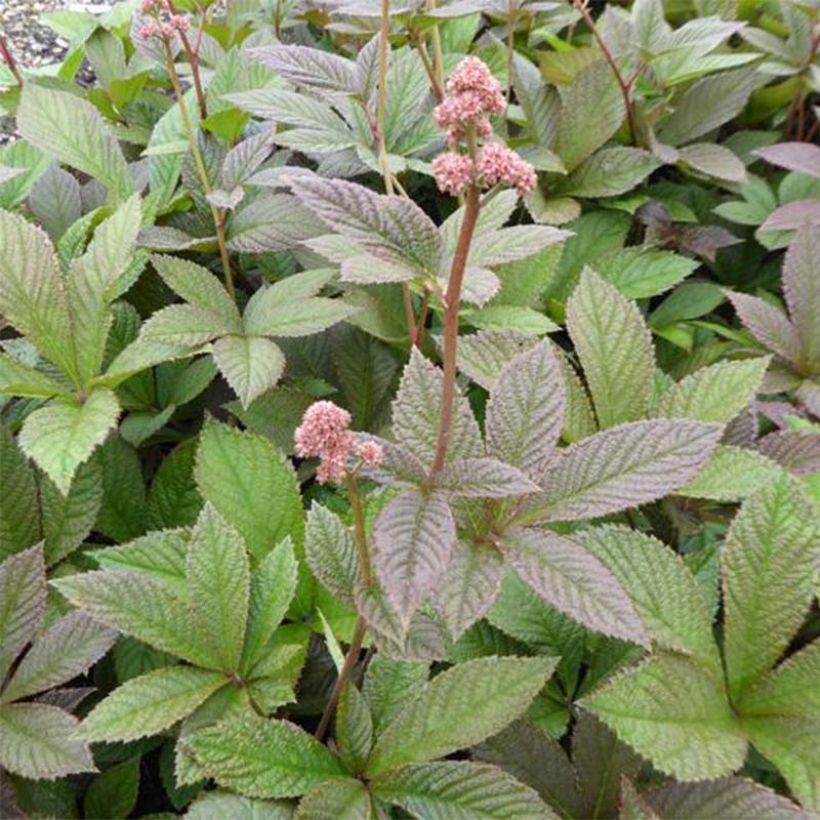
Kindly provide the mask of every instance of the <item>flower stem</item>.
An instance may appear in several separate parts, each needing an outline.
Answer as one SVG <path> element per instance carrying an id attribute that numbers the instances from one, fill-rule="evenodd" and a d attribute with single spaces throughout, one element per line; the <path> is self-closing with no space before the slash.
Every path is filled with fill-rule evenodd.
<path id="1" fill-rule="evenodd" d="M 23 80 L 18 68 L 15 60 L 8 47 L 6 39 L 4 36 L 0 35 L 0 56 L 9 69 L 18 85 L 23 86 Z"/>

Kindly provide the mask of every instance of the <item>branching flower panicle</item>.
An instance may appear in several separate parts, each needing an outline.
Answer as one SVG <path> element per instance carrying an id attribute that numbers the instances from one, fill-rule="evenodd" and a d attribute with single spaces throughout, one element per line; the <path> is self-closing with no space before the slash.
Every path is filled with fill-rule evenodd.
<path id="1" fill-rule="evenodd" d="M 139 32 L 144 39 L 160 39 L 171 40 L 177 32 L 187 31 L 190 27 L 190 22 L 186 16 L 174 13 L 166 0 L 142 0 L 141 9 L 143 14 L 150 15 L 153 19 L 142 26 Z"/>

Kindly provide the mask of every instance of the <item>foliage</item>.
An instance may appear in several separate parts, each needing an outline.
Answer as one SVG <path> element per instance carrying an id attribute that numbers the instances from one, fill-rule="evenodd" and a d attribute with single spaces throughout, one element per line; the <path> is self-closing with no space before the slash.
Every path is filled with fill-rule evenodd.
<path id="1" fill-rule="evenodd" d="M 300 4 L 275 0 L 125 0 L 102 12 L 54 11 L 43 18 L 69 45 L 65 61 L 48 69 L 21 69 L 0 35 L 0 112 L 12 138 L 0 150 L 0 784 L 3 817 L 496 818 L 813 817 L 820 809 L 820 585 L 820 151 L 816 143 L 820 84 L 820 13 L 803 0 L 608 3 L 474 0 Z"/>

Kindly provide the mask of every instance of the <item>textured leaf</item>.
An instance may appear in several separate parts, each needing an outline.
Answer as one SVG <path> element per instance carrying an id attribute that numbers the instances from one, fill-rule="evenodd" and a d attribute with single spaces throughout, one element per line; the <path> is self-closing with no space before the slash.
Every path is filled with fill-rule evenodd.
<path id="1" fill-rule="evenodd" d="M 115 424 L 120 412 L 116 396 L 112 391 L 98 388 L 89 395 L 83 404 L 57 403 L 38 409 L 27 417 L 19 437 L 20 446 L 49 476 L 64 495 L 68 493 L 73 478 L 78 468 L 105 439 L 109 431 Z"/>
<path id="2" fill-rule="evenodd" d="M 111 370 L 121 364 L 119 359 L 126 358 L 130 350 L 141 343 L 167 346 L 170 350 L 154 358 L 150 357 L 135 370 L 139 370 L 156 363 L 178 357 L 183 353 L 187 356 L 193 355 L 198 347 L 221 335 L 231 332 L 231 326 L 220 317 L 196 305 L 190 304 L 173 304 L 156 311 L 141 327 L 139 339 L 122 353 L 112 364 Z"/>
<path id="3" fill-rule="evenodd" d="M 512 817 L 531 820 L 557 817 L 544 804 L 535 791 L 494 766 L 466 761 L 436 761 L 402 767 L 383 776 L 375 783 L 375 795 L 387 802 L 398 805 L 415 816 L 470 820 Z"/>
<path id="4" fill-rule="evenodd" d="M 562 195 L 582 197 L 605 197 L 618 195 L 631 190 L 660 166 L 660 162 L 647 150 L 622 146 L 603 149 L 594 154 L 558 185 L 556 191 Z"/>
<path id="5" fill-rule="evenodd" d="M 768 215 L 760 227 L 760 232 L 798 230 L 808 227 L 820 225 L 820 204 L 816 198 L 810 198 L 785 203 L 778 207 Z"/>
<path id="6" fill-rule="evenodd" d="M 73 344 L 65 344 L 65 335 L 71 326 L 64 282 L 53 248 L 45 233 L 18 215 L 0 209 L 0 234 L 3 240 L 0 250 L 0 310 L 10 324 L 23 334 L 38 348 L 42 355 L 69 376 L 77 375 Z"/>
<path id="7" fill-rule="evenodd" d="M 617 578 L 629 596 L 653 640 L 662 648 L 685 653 L 708 666 L 716 673 L 720 669 L 708 611 L 696 580 L 681 559 L 663 543 L 645 534 L 622 527 L 606 526 L 584 530 L 573 535 L 573 539 L 604 563 Z"/>
<path id="8" fill-rule="evenodd" d="M 127 817 L 133 811 L 137 800 L 140 778 L 140 757 L 136 756 L 109 768 L 92 780 L 85 793 L 83 801 L 84 817 L 89 818 Z"/>
<path id="9" fill-rule="evenodd" d="M 186 563 L 186 578 L 194 614 L 202 624 L 203 632 L 210 647 L 213 665 L 226 673 L 236 673 L 239 667 L 247 620 L 250 591 L 250 568 L 242 537 L 210 505 L 206 505 L 193 530 Z"/>
<path id="10" fill-rule="evenodd" d="M 26 549 L 39 540 L 40 534 L 37 489 L 33 470 L 24 455 L 17 446 L 13 436 L 4 425 L 0 425 L 0 485 L 4 488 L 0 500 L 0 560 L 10 555 Z"/>
<path id="11" fill-rule="evenodd" d="M 284 294 L 280 297 L 275 286 L 264 290 L 258 291 L 250 301 L 245 314 L 245 328 L 248 333 L 281 337 L 294 337 L 314 334 L 324 330 L 354 314 L 356 309 L 339 299 L 331 299 L 319 297 L 311 298 L 289 299 Z"/>
<path id="12" fill-rule="evenodd" d="M 4 678 L 18 654 L 32 639 L 44 616 L 46 603 L 45 570 L 42 546 L 37 545 L 9 557 L 0 564 L 0 631 L 0 677 Z"/>
<path id="13" fill-rule="evenodd" d="M 820 147 L 805 142 L 785 142 L 756 149 L 753 153 L 758 156 L 773 164 L 791 171 L 795 171 L 816 177 L 820 177 Z"/>
<path id="14" fill-rule="evenodd" d="M 117 637 L 114 631 L 95 623 L 83 613 L 71 612 L 50 626 L 44 634 L 38 638 L 31 649 L 26 653 L 3 692 L 0 700 L 8 702 L 30 696 L 67 682 L 84 673 L 106 653 Z"/>
<path id="15" fill-rule="evenodd" d="M 741 501 L 757 490 L 776 480 L 783 475 L 782 469 L 773 461 L 752 450 L 740 447 L 723 445 L 716 448 L 711 458 L 695 478 L 677 490 L 677 494 L 688 497 L 710 499 L 727 502 Z"/>
<path id="16" fill-rule="evenodd" d="M 695 783 L 674 783 L 647 791 L 642 795 L 647 802 L 661 817 L 673 820 L 696 817 L 717 817 L 727 820 L 746 820 L 751 817 L 761 820 L 784 820 L 801 818 L 801 813 L 796 805 L 763 785 L 741 777 L 726 777 L 714 781 Z"/>
<path id="17" fill-rule="evenodd" d="M 506 463 L 492 458 L 476 458 L 454 461 L 448 465 L 434 477 L 434 487 L 457 496 L 466 497 L 501 498 L 524 495 L 539 491 L 539 487 L 522 472 Z"/>
<path id="18" fill-rule="evenodd" d="M 191 804 L 185 816 L 191 820 L 224 820 L 227 816 L 234 820 L 290 820 L 293 814 L 291 806 L 285 802 L 273 801 L 266 801 L 244 797 L 220 790 L 202 791 Z"/>
<path id="19" fill-rule="evenodd" d="M 636 305 L 621 295 L 617 289 L 588 269 L 582 273 L 580 282 L 567 304 L 567 324 L 591 392 L 599 424 L 602 429 L 623 422 L 643 418 L 654 379 L 654 355 L 650 333 Z"/>
<path id="20" fill-rule="evenodd" d="M 478 267 L 491 267 L 527 258 L 537 254 L 546 248 L 563 241 L 572 236 L 571 232 L 548 226 L 536 225 L 519 225 L 493 231 L 477 232 L 471 244 L 468 265 Z"/>
<path id="21" fill-rule="evenodd" d="M 796 330 L 804 360 L 812 367 L 820 363 L 820 331 L 817 326 L 817 317 L 820 313 L 820 252 L 817 230 L 806 228 L 798 232 L 788 248 L 783 265 L 783 287 L 790 314 Z"/>
<path id="22" fill-rule="evenodd" d="M 382 510 L 373 527 L 371 546 L 375 571 L 389 598 L 406 625 L 420 603 L 441 583 L 450 559 L 455 538 L 455 524 L 449 507 L 443 495 L 437 492 L 430 493 L 413 491 L 401 493 L 390 500 Z"/>
<path id="23" fill-rule="evenodd" d="M 303 541 L 302 506 L 293 469 L 287 460 L 264 438 L 237 430 L 215 422 L 208 422 L 201 433 L 195 469 L 196 482 L 201 493 L 241 534 L 251 555 L 258 560 L 290 534 L 298 551 Z"/>
<path id="24" fill-rule="evenodd" d="M 374 816 L 370 795 L 363 782 L 349 778 L 339 779 L 335 778 L 318 785 L 310 790 L 300 801 L 298 815 L 299 820 L 371 820 Z"/>
<path id="25" fill-rule="evenodd" d="M 313 575 L 337 598 L 347 604 L 353 604 L 353 591 L 358 581 L 358 569 L 356 549 L 352 534 L 336 514 L 320 504 L 313 504 L 308 514 L 306 532 L 306 559 Z"/>
<path id="26" fill-rule="evenodd" d="M 30 193 L 28 203 L 38 222 L 55 242 L 65 233 L 68 228 L 82 216 L 81 186 L 75 177 L 54 163 L 49 168 L 34 184 Z"/>
<path id="27" fill-rule="evenodd" d="M 404 707 L 407 702 L 427 686 L 428 669 L 426 665 L 419 663 L 408 663 L 391 660 L 377 653 L 367 668 L 363 686 L 363 693 L 368 701 L 375 731 L 380 734 L 383 727 L 391 723 Z"/>
<path id="28" fill-rule="evenodd" d="M 436 608 L 440 611 L 450 633 L 457 640 L 470 626 L 481 618 L 493 604 L 500 588 L 504 570 L 503 556 L 491 545 L 465 540 L 458 540 L 455 544 L 445 579 L 436 594 Z"/>
<path id="29" fill-rule="evenodd" d="M 145 498 L 145 488 L 141 462 L 136 450 L 117 435 L 112 435 L 105 442 L 94 459 L 101 468 L 103 498 L 93 529 L 113 540 L 123 542 L 144 534 Z"/>
<path id="30" fill-rule="evenodd" d="M 797 362 L 800 358 L 800 341 L 796 328 L 782 311 L 760 298 L 738 293 L 726 292 L 741 321 L 761 344 L 788 361 Z"/>
<path id="31" fill-rule="evenodd" d="M 820 471 L 820 436 L 813 430 L 783 430 L 768 434 L 756 442 L 756 447 L 762 454 L 785 467 L 792 473 L 799 476 L 803 476 Z"/>
<path id="32" fill-rule="evenodd" d="M 645 298 L 662 293 L 677 284 L 696 269 L 698 265 L 697 261 L 670 251 L 658 250 L 648 246 L 637 245 L 615 250 L 592 260 L 591 267 L 599 273 L 625 296 L 631 299 Z"/>
<path id="33" fill-rule="evenodd" d="M 54 706 L 32 703 L 21 703 L 0 706 L 0 730 L 4 740 L 0 747 L 0 765 L 9 772 L 31 779 L 51 780 L 71 774 L 95 771 L 93 759 L 86 743 L 76 738 L 78 722 L 73 716 Z"/>
<path id="34" fill-rule="evenodd" d="M 228 681 L 222 673 L 183 666 L 170 666 L 153 671 L 128 681 L 118 687 L 92 710 L 82 723 L 81 736 L 92 742 L 130 741 L 156 734 L 170 727 L 189 714 Z"/>
<path id="35" fill-rule="evenodd" d="M 334 179 L 324 179 L 317 177 L 300 176 L 289 178 L 290 185 L 297 197 L 331 228 L 353 240 L 372 255 L 389 263 L 406 263 L 422 272 L 435 275 L 438 271 L 442 253 L 442 243 L 436 227 L 421 209 L 410 200 L 376 194 L 363 186 Z"/>
<path id="36" fill-rule="evenodd" d="M 695 143 L 682 148 L 679 153 L 680 160 L 696 171 L 721 180 L 726 180 L 736 183 L 743 183 L 746 178 L 746 170 L 742 161 L 729 149 L 714 143 Z"/>
<path id="37" fill-rule="evenodd" d="M 690 418 L 706 422 L 727 423 L 740 413 L 754 398 L 769 363 L 768 357 L 736 361 L 722 361 L 701 369 L 686 377 L 663 393 L 653 415 L 669 418 Z"/>
<path id="38" fill-rule="evenodd" d="M 362 772 L 373 744 L 373 731 L 372 718 L 367 700 L 355 685 L 347 685 L 340 696 L 335 719 L 335 737 L 339 747 L 341 757 L 352 772 Z"/>
<path id="39" fill-rule="evenodd" d="M 488 452 L 498 458 L 522 470 L 536 481 L 542 477 L 552 456 L 563 425 L 566 393 L 559 363 L 547 341 L 516 356 L 502 370 L 492 390 L 486 412 L 486 429 Z"/>
<path id="40" fill-rule="evenodd" d="M 322 233 L 323 227 L 307 208 L 302 207 L 294 197 L 284 194 L 260 195 L 233 213 L 227 225 L 228 248 L 233 251 L 248 253 L 265 253 L 292 249 L 307 239 L 312 238 Z"/>
<path id="41" fill-rule="evenodd" d="M 279 720 L 267 720 L 252 715 L 240 720 L 231 720 L 199 731 L 183 741 L 184 747 L 218 784 L 252 797 L 292 797 L 301 795 L 323 781 L 344 776 L 345 771 L 340 762 L 327 748 L 294 724 Z"/>
<path id="42" fill-rule="evenodd" d="M 324 50 L 296 45 L 277 44 L 254 49 L 250 52 L 254 58 L 296 86 L 302 86 L 319 91 L 355 94 L 360 87 L 355 63 L 340 56 Z"/>
<path id="43" fill-rule="evenodd" d="M 210 663 L 210 652 L 196 623 L 192 623 L 187 611 L 186 602 L 173 594 L 161 583 L 135 572 L 95 571 L 64 578 L 51 582 L 71 603 L 87 612 L 95 620 L 139 639 L 158 649 L 183 658 L 196 665 L 207 667 Z"/>
<path id="44" fill-rule="evenodd" d="M 537 340 L 520 332 L 512 330 L 493 330 L 482 330 L 472 335 L 460 337 L 457 353 L 459 370 L 488 391 L 494 388 L 500 375 L 511 360 L 521 353 L 537 345 Z"/>
<path id="45" fill-rule="evenodd" d="M 404 448 L 428 465 L 432 464 L 436 450 L 443 380 L 443 373 L 414 349 L 405 370 L 393 405 L 392 429 L 398 443 Z M 447 455 L 448 461 L 483 456 L 483 447 L 479 430 L 466 399 L 457 393 L 455 397 Z"/>
<path id="46" fill-rule="evenodd" d="M 114 200 L 122 200 L 133 191 L 133 183 L 125 159 L 115 137 L 106 125 L 97 109 L 89 102 L 72 94 L 29 83 L 22 94 L 17 114 L 17 128 L 26 140 L 46 153 L 96 179 L 108 188 Z"/>
<path id="47" fill-rule="evenodd" d="M 147 496 L 147 520 L 146 524 L 149 529 L 158 529 L 193 525 L 203 503 L 193 476 L 197 440 L 190 439 L 178 446 L 165 457 L 155 475 Z"/>
<path id="48" fill-rule="evenodd" d="M 42 372 L 5 353 L 0 352 L 0 393 L 9 396 L 16 396 L 36 398 L 50 398 L 67 392 L 65 387 Z"/>
<path id="49" fill-rule="evenodd" d="M 223 188 L 227 191 L 232 192 L 247 181 L 250 177 L 267 158 L 273 149 L 274 135 L 270 132 L 265 131 L 244 139 L 238 143 L 226 154 L 220 177 Z"/>
<path id="50" fill-rule="evenodd" d="M 813 507 L 794 480 L 784 477 L 757 492 L 748 499 L 734 520 L 721 550 L 721 571 L 725 612 L 725 656 L 730 691 L 735 700 L 756 683 L 781 654 L 804 618 L 813 596 L 813 566 L 817 551 L 816 520 Z"/>
<path id="51" fill-rule="evenodd" d="M 549 604 L 590 629 L 647 646 L 650 640 L 641 618 L 617 577 L 597 558 L 580 544 L 554 533 L 530 528 L 510 528 L 502 537 L 499 543 L 508 562 L 524 582 Z"/>
<path id="52" fill-rule="evenodd" d="M 682 780 L 695 780 L 719 777 L 739 769 L 745 759 L 746 743 L 739 725 L 735 722 L 721 684 L 710 673 L 687 659 L 670 655 L 657 655 L 639 666 L 621 673 L 582 701 L 582 705 L 591 710 L 638 752 L 651 760 L 655 767 Z"/>
<path id="53" fill-rule="evenodd" d="M 212 354 L 220 371 L 239 398 L 245 410 L 259 396 L 277 384 L 285 369 L 285 358 L 278 346 L 269 340 L 261 337 L 236 335 L 223 337 L 214 342 Z"/>
<path id="54" fill-rule="evenodd" d="M 417 694 L 383 731 L 371 755 L 367 770 L 370 777 L 392 770 L 404 764 L 424 762 L 475 744 L 499 731 L 523 712 L 551 674 L 556 662 L 553 658 L 503 658 L 491 657 L 459 664 L 438 675 L 425 690 Z"/>
<path id="55" fill-rule="evenodd" d="M 646 801 L 645 797 L 639 792 L 628 778 L 624 777 L 621 780 L 621 797 L 620 801 L 621 807 L 619 817 L 622 820 L 659 820 L 659 816 L 652 809 Z"/>

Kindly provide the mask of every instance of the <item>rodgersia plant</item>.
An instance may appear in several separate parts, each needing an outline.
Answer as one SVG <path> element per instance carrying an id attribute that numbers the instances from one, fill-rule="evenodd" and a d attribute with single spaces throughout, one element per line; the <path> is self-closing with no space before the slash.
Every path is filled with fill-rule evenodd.
<path id="1" fill-rule="evenodd" d="M 620 4 L 421 0 L 408 3 L 149 0 L 45 17 L 69 45 L 65 61 L 49 71 L 27 69 L 0 35 L 0 112 L 13 138 L 0 148 L 0 797 L 3 816 L 97 817 L 498 818 L 810 817 L 820 810 L 817 577 L 820 434 L 817 398 L 816 168 L 818 17 L 808 3 L 717 3 L 671 9 L 657 0 Z"/>

